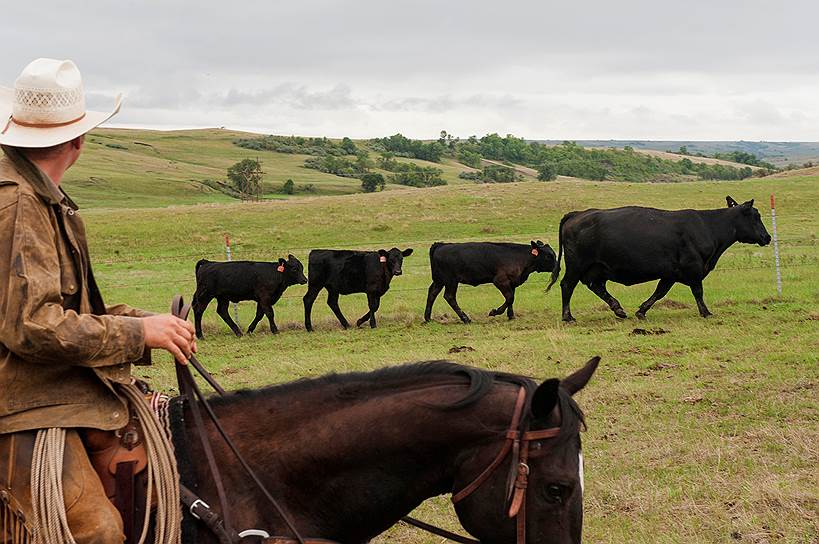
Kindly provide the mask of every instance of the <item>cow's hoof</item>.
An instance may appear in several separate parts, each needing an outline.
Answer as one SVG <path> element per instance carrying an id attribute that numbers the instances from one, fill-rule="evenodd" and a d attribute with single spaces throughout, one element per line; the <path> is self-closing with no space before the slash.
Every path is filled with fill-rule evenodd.
<path id="1" fill-rule="evenodd" d="M 465 324 L 469 324 L 473 321 L 470 318 L 466 317 L 467 318 L 462 318 L 462 322 Z"/>
<path id="2" fill-rule="evenodd" d="M 488 314 L 489 317 L 493 317 L 499 315 L 499 314 L 496 309 L 492 309 Z"/>
<path id="3" fill-rule="evenodd" d="M 621 308 L 617 308 L 613 310 L 613 311 L 617 318 L 623 319 L 627 318 L 627 315 L 625 311 Z"/>
<path id="4" fill-rule="evenodd" d="M 713 316 L 714 315 L 710 312 L 706 312 L 704 313 L 700 313 L 701 317 L 706 318 Z"/>
<path id="5" fill-rule="evenodd" d="M 241 332 L 235 332 L 235 336 L 238 338 L 241 338 L 243 335 L 243 333 Z"/>
<path id="6" fill-rule="evenodd" d="M 577 323 L 575 318 L 574 318 L 570 316 L 568 318 L 566 317 L 563 318 L 563 322 L 568 325 L 572 325 Z"/>
<path id="7" fill-rule="evenodd" d="M 204 335 L 200 332 L 196 334 L 197 339 L 201 339 L 200 340 L 204 338 Z"/>
<path id="8" fill-rule="evenodd" d="M 635 313 L 635 315 L 636 317 L 641 320 L 644 320 L 646 317 L 645 313 L 639 311 Z"/>
<path id="9" fill-rule="evenodd" d="M 514 315 L 511 315 L 507 316 L 510 321 L 515 319 L 515 316 Z"/>

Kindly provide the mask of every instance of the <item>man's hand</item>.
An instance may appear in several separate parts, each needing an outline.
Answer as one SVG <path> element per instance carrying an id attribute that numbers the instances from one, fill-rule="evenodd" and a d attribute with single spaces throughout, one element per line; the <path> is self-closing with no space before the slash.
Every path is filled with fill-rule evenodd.
<path id="1" fill-rule="evenodd" d="M 146 348 L 157 348 L 164 349 L 172 354 L 177 361 L 186 365 L 191 354 L 196 352 L 196 344 L 193 325 L 187 321 L 178 318 L 170 314 L 163 314 L 142 318 Z"/>

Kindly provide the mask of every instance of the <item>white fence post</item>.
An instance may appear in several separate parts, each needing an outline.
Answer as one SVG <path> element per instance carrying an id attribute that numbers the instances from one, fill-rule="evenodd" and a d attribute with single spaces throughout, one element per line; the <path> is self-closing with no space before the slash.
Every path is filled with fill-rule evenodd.
<path id="1" fill-rule="evenodd" d="M 226 233 L 225 238 L 227 261 L 232 261 L 232 255 L 229 237 Z M 235 323 L 239 326 L 238 308 L 238 304 L 235 302 L 233 302 L 234 318 Z"/>
<path id="2" fill-rule="evenodd" d="M 775 265 L 776 275 L 777 293 L 780 298 L 782 295 L 782 289 L 779 254 L 775 208 L 775 201 L 774 194 L 770 194 L 770 202 L 772 218 L 773 238 L 774 245 Z"/>

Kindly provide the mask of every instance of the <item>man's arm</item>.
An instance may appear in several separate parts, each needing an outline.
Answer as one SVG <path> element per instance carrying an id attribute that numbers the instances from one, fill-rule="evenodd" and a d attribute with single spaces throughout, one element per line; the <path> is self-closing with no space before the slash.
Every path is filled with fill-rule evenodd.
<path id="1" fill-rule="evenodd" d="M 117 304 L 115 305 L 106 305 L 106 311 L 109 315 L 133 317 L 141 318 L 156 315 L 155 313 L 140 309 L 131 307 L 125 304 Z"/>
<path id="2" fill-rule="evenodd" d="M 80 314 L 62 308 L 60 263 L 48 209 L 33 196 L 20 193 L 16 202 L 0 210 L 0 225 L 5 234 L 0 239 L 0 341 L 13 352 L 34 362 L 50 363 L 58 360 L 81 366 L 106 366 L 140 360 L 145 350 L 145 337 L 142 319 L 129 316 Z"/>

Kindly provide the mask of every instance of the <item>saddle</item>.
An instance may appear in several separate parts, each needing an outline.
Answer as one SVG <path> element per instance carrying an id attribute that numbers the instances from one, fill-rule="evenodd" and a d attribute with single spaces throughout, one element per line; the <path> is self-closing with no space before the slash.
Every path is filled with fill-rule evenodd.
<path id="1" fill-rule="evenodd" d="M 122 519 L 127 543 L 137 542 L 141 535 L 142 521 L 146 514 L 145 509 L 147 490 L 147 475 L 146 471 L 148 460 L 142 427 L 138 415 L 131 409 L 131 415 L 127 424 L 120 429 L 113 431 L 105 431 L 94 429 L 85 429 L 80 433 L 92 465 L 100 480 L 106 495 L 119 512 Z M 146 402 L 150 402 L 151 396 L 145 383 L 138 383 L 146 397 Z M 153 510 L 156 506 L 156 495 L 154 490 L 151 502 Z"/>

